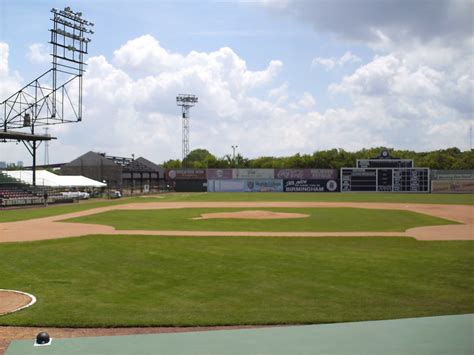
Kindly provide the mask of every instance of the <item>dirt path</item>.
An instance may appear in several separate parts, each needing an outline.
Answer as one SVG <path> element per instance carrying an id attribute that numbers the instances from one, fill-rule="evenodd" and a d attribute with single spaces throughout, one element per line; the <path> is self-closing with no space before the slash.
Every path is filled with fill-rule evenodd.
<path id="1" fill-rule="evenodd" d="M 28 305 L 32 302 L 32 298 L 26 294 L 21 293 L 8 290 L 0 290 L 0 316 L 14 311 L 22 308 Z"/>
<path id="2" fill-rule="evenodd" d="M 0 242 L 12 242 L 41 240 L 74 237 L 93 234 L 109 234 L 180 236 L 261 236 L 284 237 L 292 236 L 307 237 L 317 237 L 338 236 L 342 237 L 365 236 L 384 236 L 388 237 L 397 236 L 413 237 L 419 240 L 474 240 L 474 206 L 458 205 L 397 204 L 387 203 L 357 203 L 341 202 L 337 203 L 325 202 L 176 202 L 170 203 L 159 202 L 155 203 L 136 203 L 98 208 L 67 214 L 24 221 L 0 223 Z M 137 210 L 160 209 L 193 208 L 270 208 L 273 207 L 302 208 L 326 208 L 345 207 L 375 209 L 387 209 L 406 210 L 435 216 L 460 222 L 460 225 L 452 225 L 421 227 L 413 228 L 403 232 L 227 232 L 190 231 L 140 230 L 116 230 L 110 226 L 62 222 L 66 219 L 90 215 L 113 210 Z"/>

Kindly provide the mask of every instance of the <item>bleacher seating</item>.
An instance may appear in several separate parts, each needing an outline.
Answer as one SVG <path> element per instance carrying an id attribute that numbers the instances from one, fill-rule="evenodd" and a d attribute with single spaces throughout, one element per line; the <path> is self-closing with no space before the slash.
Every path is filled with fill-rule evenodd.
<path id="1" fill-rule="evenodd" d="M 2 207 L 28 205 L 40 204 L 44 203 L 44 198 L 28 190 L 24 185 L 20 184 L 17 180 L 6 175 L 0 172 L 0 206 Z"/>

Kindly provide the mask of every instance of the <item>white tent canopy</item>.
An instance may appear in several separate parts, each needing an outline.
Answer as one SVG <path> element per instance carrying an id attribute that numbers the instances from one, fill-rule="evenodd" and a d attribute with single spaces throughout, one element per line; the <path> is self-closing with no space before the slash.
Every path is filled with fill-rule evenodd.
<path id="1" fill-rule="evenodd" d="M 105 187 L 107 184 L 82 176 L 69 176 L 57 175 L 46 170 L 36 170 L 36 186 L 61 187 Z M 1 173 L 5 174 L 26 184 L 32 184 L 33 178 L 33 172 L 30 170 L 15 170 L 13 171 L 4 171 Z"/>

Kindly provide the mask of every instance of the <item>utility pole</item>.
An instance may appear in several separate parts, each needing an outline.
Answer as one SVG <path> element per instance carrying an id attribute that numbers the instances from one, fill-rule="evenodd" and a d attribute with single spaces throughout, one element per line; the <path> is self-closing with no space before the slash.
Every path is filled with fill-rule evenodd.
<path id="1" fill-rule="evenodd" d="M 233 160 L 234 168 L 236 164 L 235 163 L 235 151 L 237 147 L 238 149 L 238 147 L 236 144 L 235 146 L 233 145 L 231 146 L 233 150 Z"/>

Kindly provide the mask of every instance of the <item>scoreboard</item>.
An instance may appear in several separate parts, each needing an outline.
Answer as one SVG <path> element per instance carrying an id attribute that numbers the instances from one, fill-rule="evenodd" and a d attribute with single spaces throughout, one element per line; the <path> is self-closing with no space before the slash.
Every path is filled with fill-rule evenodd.
<path id="1" fill-rule="evenodd" d="M 363 192 L 429 192 L 429 168 L 341 168 L 341 191 L 344 192 L 358 191 Z"/>
<path id="2" fill-rule="evenodd" d="M 414 164 L 412 159 L 405 159 L 395 158 L 391 156 L 389 150 L 382 150 L 378 157 L 369 159 L 357 159 L 356 164 L 356 168 L 366 168 L 364 169 L 371 168 L 413 168 Z"/>
<path id="3" fill-rule="evenodd" d="M 382 167 L 389 168 L 413 168 L 413 160 L 409 159 L 357 159 L 356 164 L 357 168 L 384 168 Z"/>

